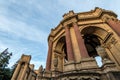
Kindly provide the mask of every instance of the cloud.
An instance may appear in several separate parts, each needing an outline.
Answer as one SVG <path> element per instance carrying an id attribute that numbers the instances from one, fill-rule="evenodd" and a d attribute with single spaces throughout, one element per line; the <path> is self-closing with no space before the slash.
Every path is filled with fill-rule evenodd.
<path id="1" fill-rule="evenodd" d="M 21 37 L 29 40 L 36 41 L 42 43 L 45 41 L 47 41 L 47 38 L 45 38 L 49 35 L 47 33 L 40 30 L 35 29 L 33 25 L 31 28 L 31 26 L 23 22 L 13 20 L 9 20 L 9 19 L 3 16 L 0 16 L 0 30 L 5 32 L 8 33 L 9 33 L 18 37 Z"/>
<path id="2" fill-rule="evenodd" d="M 20 1 L 14 0 L 7 0 L 7 3 L 5 0 L 1 0 L 0 3 L 0 46 L 1 44 L 0 49 L 1 51 L 5 49 L 5 48 L 9 48 L 9 51 L 14 53 L 10 61 L 10 65 L 12 65 L 19 59 L 22 54 L 22 53 L 30 55 L 32 55 L 32 58 L 31 63 L 34 63 L 37 67 L 41 64 L 45 65 L 45 63 L 47 55 L 47 38 L 50 32 L 50 29 L 57 26 L 62 19 L 62 15 L 70 10 L 74 10 L 74 12 L 79 12 L 88 11 L 95 8 L 96 7 L 100 7 L 105 9 L 112 10 L 118 14 L 119 16 L 120 14 L 119 5 L 120 1 L 118 0 L 112 0 L 108 1 L 102 0 L 70 0 L 72 1 L 64 0 L 50 0 L 52 1 L 46 0 L 43 1 L 39 0 L 18 0 Z M 115 4 L 117 5 L 113 5 L 113 3 Z"/>
<path id="3" fill-rule="evenodd" d="M 8 2 L 7 3 L 3 1 L 2 3 L 4 3 L 1 6 L 0 4 L 0 9 L 3 11 L 0 11 L 0 40 L 1 38 L 0 45 L 1 45 L 0 48 L 1 49 L 0 51 L 2 51 L 7 48 L 9 48 L 9 51 L 14 53 L 13 54 L 12 57 L 11 56 L 9 67 L 10 67 L 20 58 L 23 53 L 27 55 L 31 55 L 33 56 L 31 61 L 35 62 L 34 60 L 38 61 L 38 63 L 33 63 L 37 65 L 40 61 L 43 61 L 45 64 L 45 60 L 42 60 L 46 58 L 47 57 L 41 54 L 47 54 L 47 38 L 49 33 L 45 30 L 48 30 L 49 26 L 47 28 L 46 22 L 44 19 L 41 19 L 41 13 L 40 16 L 35 8 L 34 10 L 35 6 L 34 8 L 35 5 L 28 6 L 28 5 L 17 2 L 19 1 L 13 0 Z M 42 63 L 41 63 L 41 64 L 45 65 Z M 40 10 L 40 5 L 39 8 Z M 43 50 L 45 51 L 40 51 Z M 29 6 L 29 10 L 28 8 Z M 37 67 L 39 66 L 35 66 Z M 1 4 L 1 1 L 0 3 Z M 34 56 L 35 55 L 37 56 Z"/>
<path id="4" fill-rule="evenodd" d="M 44 48 L 47 50 L 47 36 L 49 35 L 45 34 L 47 33 L 39 30 L 37 30 L 37 29 L 30 26 L 22 22 L 18 21 L 10 20 L 7 18 L 3 16 L 0 16 L 0 34 L 2 34 L 4 35 L 0 37 L 1 40 L 0 45 L 1 45 L 0 47 L 2 50 L 0 51 L 2 51 L 7 48 L 11 49 L 9 51 L 13 52 L 13 54 L 10 60 L 9 68 L 10 67 L 20 58 L 20 57 L 23 53 L 27 55 L 29 55 L 29 54 L 33 56 L 33 61 L 37 59 L 40 65 L 40 61 L 39 60 L 42 58 L 47 57 L 43 55 L 42 56 L 38 56 L 37 58 L 32 55 L 36 54 L 34 55 L 39 55 L 40 53 L 40 55 L 44 53 L 48 53 L 45 51 L 40 51 L 45 49 L 41 49 Z M 29 43 L 28 42 L 31 42 L 31 44 Z M 34 64 L 38 65 L 35 63 L 34 63 Z M 36 68 L 38 67 L 37 65 Z M 27 42 L 25 42 L 26 40 Z M 6 36 L 7 35 L 9 36 Z M 24 42 L 21 42 L 22 41 Z M 40 45 L 37 45 L 38 44 Z"/>

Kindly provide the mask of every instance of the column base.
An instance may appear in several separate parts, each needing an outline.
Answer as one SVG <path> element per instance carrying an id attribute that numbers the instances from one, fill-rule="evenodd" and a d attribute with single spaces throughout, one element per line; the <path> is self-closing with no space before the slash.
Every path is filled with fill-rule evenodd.
<path id="1" fill-rule="evenodd" d="M 76 66 L 77 70 L 83 70 L 94 69 L 98 68 L 98 66 L 95 59 L 91 57 L 82 59 L 81 60 L 78 64 L 77 62 Z"/>
<path id="2" fill-rule="evenodd" d="M 75 62 L 73 61 L 68 61 L 70 62 L 66 62 L 64 66 L 64 71 L 71 71 L 75 70 Z"/>
<path id="3" fill-rule="evenodd" d="M 109 59 L 105 58 L 107 59 L 103 59 L 102 63 L 103 62 L 102 68 L 104 71 L 106 73 L 110 71 L 119 71 L 117 68 L 117 67 L 114 62 Z"/>

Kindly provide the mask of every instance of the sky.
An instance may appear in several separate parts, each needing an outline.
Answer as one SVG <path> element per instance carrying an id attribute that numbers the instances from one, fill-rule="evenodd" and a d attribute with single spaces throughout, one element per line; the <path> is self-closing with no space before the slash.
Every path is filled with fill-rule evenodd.
<path id="1" fill-rule="evenodd" d="M 30 64 L 35 64 L 35 69 L 38 69 L 40 65 L 43 65 L 45 68 L 47 55 L 48 49 L 48 44 L 47 39 L 50 32 L 52 28 L 55 28 L 63 18 L 62 17 L 63 15 L 71 10 L 73 10 L 75 13 L 88 11 L 93 10 L 96 8 L 94 7 L 99 7 L 107 10 L 111 10 L 115 12 L 118 16 L 119 19 L 120 17 L 120 4 L 119 6 L 120 0 L 0 0 L 0 52 L 1 52 L 7 48 L 9 48 L 9 50 L 8 51 L 13 53 L 9 62 L 9 67 L 10 67 L 15 64 L 16 61 L 20 58 L 22 54 L 31 55 L 32 57 Z"/>

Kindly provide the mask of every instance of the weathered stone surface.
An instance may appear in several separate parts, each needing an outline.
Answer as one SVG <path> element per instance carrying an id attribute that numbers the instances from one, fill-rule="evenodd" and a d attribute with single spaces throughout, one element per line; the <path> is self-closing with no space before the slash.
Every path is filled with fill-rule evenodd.
<path id="1" fill-rule="evenodd" d="M 50 80 L 48 79 L 57 80 L 119 80 L 120 78 L 120 28 L 120 23 L 118 19 L 117 21 L 117 16 L 114 12 L 102 9 L 97 7 L 96 9 L 88 12 L 76 13 L 75 12 L 71 11 L 63 16 L 63 19 L 55 29 L 52 29 L 48 39 L 48 42 L 49 46 L 47 60 L 45 69 L 41 68 L 39 70 L 35 71 L 37 74 L 37 80 Z M 22 79 L 27 80 L 26 77 L 27 71 L 31 71 L 28 66 L 29 65 L 30 57 L 26 59 L 26 57 L 23 57 L 23 60 L 20 60 L 26 63 L 24 65 L 20 63 L 17 67 L 11 80 L 15 80 L 19 77 L 20 80 L 20 76 L 17 76 L 22 73 L 25 73 L 21 75 L 23 76 Z M 98 56 L 102 57 L 101 58 L 103 63 L 101 67 L 98 67 L 97 62 L 95 59 Z M 34 75 L 32 79 L 33 80 L 36 78 L 36 75 L 33 70 Z M 97 48 L 99 47 L 97 46 L 103 46 L 101 47 Z M 21 70 L 21 71 L 18 70 L 22 69 Z"/>

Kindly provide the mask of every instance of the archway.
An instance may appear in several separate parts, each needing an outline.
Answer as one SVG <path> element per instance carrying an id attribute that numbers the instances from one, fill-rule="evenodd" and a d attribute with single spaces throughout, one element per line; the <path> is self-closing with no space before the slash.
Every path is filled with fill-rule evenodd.
<path id="1" fill-rule="evenodd" d="M 90 57 L 94 57 L 98 56 L 96 49 L 96 47 L 101 45 L 100 42 L 100 41 L 96 35 L 92 34 L 86 34 L 83 36 L 85 45 L 87 50 Z"/>
<path id="2" fill-rule="evenodd" d="M 84 28 L 81 32 L 83 35 L 84 43 L 85 45 L 89 56 L 95 58 L 96 62 L 97 62 L 98 66 L 102 66 L 102 62 L 100 62 L 101 60 L 101 58 L 98 54 L 96 50 L 97 47 L 102 45 L 103 41 L 106 36 L 108 32 L 101 28 L 92 26 L 91 26 Z M 105 35 L 102 35 L 103 34 Z"/>
<path id="3" fill-rule="evenodd" d="M 64 63 L 68 61 L 67 51 L 66 44 L 65 36 L 61 36 L 63 37 L 59 38 L 55 47 L 55 51 L 54 49 L 55 55 L 59 56 L 58 57 L 58 67 L 59 71 L 63 71 L 63 69 Z"/>

